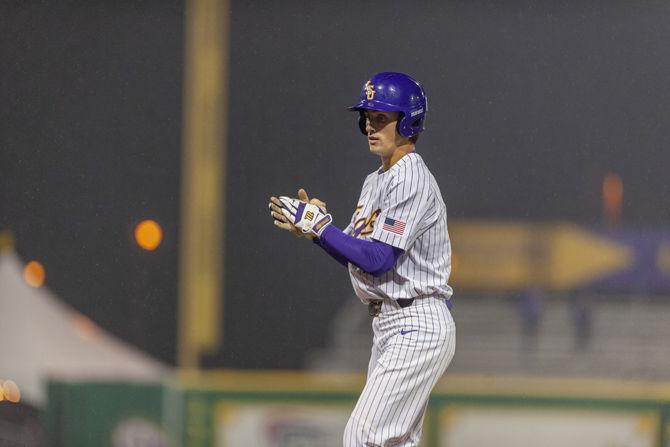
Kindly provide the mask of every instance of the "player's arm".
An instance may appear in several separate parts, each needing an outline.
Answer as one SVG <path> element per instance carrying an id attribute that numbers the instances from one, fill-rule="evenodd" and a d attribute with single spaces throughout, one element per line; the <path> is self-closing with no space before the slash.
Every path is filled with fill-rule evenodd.
<path id="1" fill-rule="evenodd" d="M 304 234 L 319 239 L 315 242 L 340 263 L 344 265 L 350 263 L 375 276 L 380 276 L 390 270 L 403 252 L 402 250 L 378 241 L 366 241 L 357 239 L 344 233 L 332 224 L 332 217 L 324 208 L 296 199 L 283 196 L 279 198 L 272 197 L 270 205 L 271 213 L 276 225 L 288 223 Z"/>
<path id="2" fill-rule="evenodd" d="M 342 264 L 352 263 L 362 270 L 376 277 L 380 276 L 391 270 L 404 251 L 396 247 L 374 240 L 370 241 L 358 239 L 345 233 L 330 223 L 323 231 L 319 238 L 314 238 L 314 242 Z"/>
<path id="3" fill-rule="evenodd" d="M 314 237 L 312 240 L 315 244 L 319 246 L 325 251 L 334 259 L 339 263 L 347 268 L 350 261 L 345 257 L 340 254 L 339 251 L 333 250 L 330 246 L 326 244 L 322 244 L 319 238 Z"/>
<path id="4" fill-rule="evenodd" d="M 380 207 L 382 211 L 377 220 L 378 224 L 373 228 L 370 238 L 407 251 L 422 230 L 438 218 L 439 210 L 435 205 L 435 198 L 432 192 L 430 176 L 423 171 L 417 170 L 410 173 L 405 173 L 399 178 L 395 178 L 387 191 Z"/>

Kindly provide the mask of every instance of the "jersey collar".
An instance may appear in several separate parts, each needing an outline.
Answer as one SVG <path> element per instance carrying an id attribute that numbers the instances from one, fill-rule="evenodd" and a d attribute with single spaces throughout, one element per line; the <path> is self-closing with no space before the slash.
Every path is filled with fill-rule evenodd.
<path id="1" fill-rule="evenodd" d="M 413 152 L 408 153 L 398 160 L 388 171 L 384 171 L 383 165 L 380 166 L 377 172 L 378 176 L 392 171 L 407 163 L 411 163 L 422 159 L 416 151 L 411 151 Z"/>

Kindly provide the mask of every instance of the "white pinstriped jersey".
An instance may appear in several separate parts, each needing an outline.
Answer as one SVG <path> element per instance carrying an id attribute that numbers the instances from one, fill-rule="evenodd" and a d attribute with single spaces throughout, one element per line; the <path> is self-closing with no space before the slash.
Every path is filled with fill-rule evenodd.
<path id="1" fill-rule="evenodd" d="M 446 299 L 452 296 L 452 290 L 448 283 L 451 267 L 451 247 L 448 233 L 446 207 L 436 181 L 419 154 L 412 152 L 404 156 L 387 171 L 381 168 L 366 177 L 355 213 L 344 233 L 363 239 L 374 239 L 404 250 L 392 269 L 380 277 L 375 277 L 349 263 L 349 273 L 356 294 L 363 302 L 382 299 L 418 298 L 430 296 Z"/>

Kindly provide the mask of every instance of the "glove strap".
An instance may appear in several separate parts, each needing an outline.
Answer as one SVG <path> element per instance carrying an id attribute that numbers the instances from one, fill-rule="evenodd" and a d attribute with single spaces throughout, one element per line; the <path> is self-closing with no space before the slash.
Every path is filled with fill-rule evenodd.
<path id="1" fill-rule="evenodd" d="M 320 237 L 325 228 L 332 222 L 332 218 L 331 214 L 326 214 L 311 228 L 311 232 Z"/>

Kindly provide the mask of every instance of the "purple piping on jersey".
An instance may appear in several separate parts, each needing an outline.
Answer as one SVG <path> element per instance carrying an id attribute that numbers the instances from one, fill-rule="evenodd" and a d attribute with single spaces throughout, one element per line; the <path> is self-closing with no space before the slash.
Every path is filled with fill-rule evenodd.
<path id="1" fill-rule="evenodd" d="M 396 247 L 374 240 L 370 241 L 358 239 L 346 234 L 332 224 L 325 228 L 319 239 L 313 240 L 339 262 L 344 265 L 349 262 L 355 265 L 364 271 L 378 277 L 389 271 L 395 264 L 397 260 L 404 252 L 404 251 Z"/>

